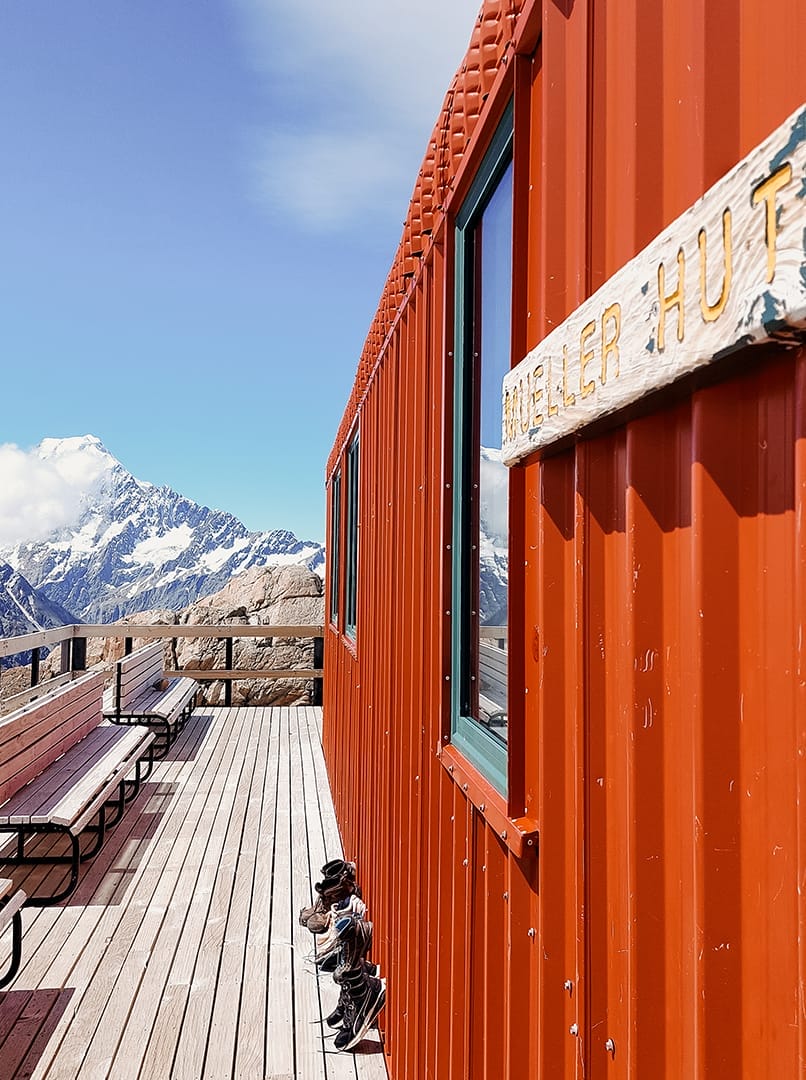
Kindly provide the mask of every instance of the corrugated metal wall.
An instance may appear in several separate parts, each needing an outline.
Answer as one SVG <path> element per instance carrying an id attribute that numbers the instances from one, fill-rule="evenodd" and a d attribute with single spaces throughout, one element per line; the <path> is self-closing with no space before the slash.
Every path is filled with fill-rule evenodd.
<path id="1" fill-rule="evenodd" d="M 806 99 L 806 71 L 790 47 L 806 39 L 806 7 L 798 0 L 556 0 L 526 3 L 486 2 L 425 156 L 399 250 L 366 346 L 328 469 L 331 476 L 358 421 L 361 437 L 358 627 L 355 646 L 332 628 L 326 639 L 325 736 L 327 757 L 346 850 L 357 858 L 390 991 L 383 1022 L 393 1080 L 606 1077 L 683 1080 L 804 1076 L 804 907 L 799 888 L 806 868 L 801 792 L 806 744 L 804 621 L 806 617 L 806 352 L 769 347 L 741 354 L 715 383 L 665 396 L 624 425 L 512 471 L 511 763 L 509 815 L 535 819 L 540 843 L 518 857 L 501 837 L 501 818 L 471 771 L 449 773 L 439 754 L 448 725 L 450 490 L 451 212 L 455 212 L 506 100 L 515 92 L 515 356 L 517 360 Z"/>

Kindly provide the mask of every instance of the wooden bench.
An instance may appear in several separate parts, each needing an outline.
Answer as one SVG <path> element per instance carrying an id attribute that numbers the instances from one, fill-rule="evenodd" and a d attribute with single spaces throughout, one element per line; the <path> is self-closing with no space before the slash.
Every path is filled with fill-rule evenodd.
<path id="1" fill-rule="evenodd" d="M 479 719 L 490 728 L 507 728 L 508 656 L 507 651 L 488 641 L 482 639 L 479 643 Z"/>
<path id="2" fill-rule="evenodd" d="M 22 921 L 21 910 L 26 898 L 25 892 L 21 890 L 14 891 L 14 886 L 12 880 L 0 878 L 0 935 L 11 925 L 12 929 L 12 950 L 10 963 L 4 974 L 0 975 L 0 989 L 6 986 L 16 975 L 20 965 L 22 948 Z"/>
<path id="3" fill-rule="evenodd" d="M 135 796 L 152 767 L 154 734 L 143 728 L 121 729 L 102 722 L 103 673 L 91 672 L 0 719 L 0 833 L 16 835 L 16 850 L 3 849 L 0 863 L 67 863 L 70 867 L 70 882 L 58 893 L 47 897 L 29 896 L 26 903 L 39 906 L 56 903 L 68 897 L 78 883 L 80 861 L 100 851 L 107 827 L 115 824 L 123 814 L 125 803 Z M 59 834 L 70 839 L 70 854 L 26 853 L 26 840 L 45 834 Z M 96 840 L 82 852 L 79 838 L 84 831 L 96 833 Z"/>
<path id="4" fill-rule="evenodd" d="M 115 665 L 113 682 L 104 695 L 104 717 L 116 724 L 142 724 L 163 728 L 162 738 L 156 748 L 159 755 L 164 755 L 184 725 L 194 706 L 199 685 L 190 678 L 181 677 L 169 680 L 164 677 L 163 647 L 160 641 L 144 646 L 118 660 Z"/>

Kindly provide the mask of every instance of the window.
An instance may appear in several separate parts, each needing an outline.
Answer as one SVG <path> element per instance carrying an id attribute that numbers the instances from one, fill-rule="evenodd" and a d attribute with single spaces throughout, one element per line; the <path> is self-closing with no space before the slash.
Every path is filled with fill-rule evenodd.
<path id="1" fill-rule="evenodd" d="M 333 624 L 338 624 L 339 611 L 340 575 L 340 537 L 341 515 L 341 470 L 334 475 L 331 486 L 331 509 L 329 558 L 330 602 L 329 607 L 330 619 Z"/>
<path id="2" fill-rule="evenodd" d="M 454 417 L 454 495 L 452 681 L 452 740 L 501 792 L 506 794 L 508 722 L 508 471 L 501 461 L 502 427 L 501 382 L 511 362 L 512 249 L 512 111 L 510 105 L 456 219 L 456 331 Z"/>
<path id="3" fill-rule="evenodd" d="M 356 434 L 347 451 L 346 473 L 345 595 L 344 610 L 345 633 L 354 639 L 356 635 L 357 615 L 357 569 L 358 547 L 359 452 L 359 440 Z"/>

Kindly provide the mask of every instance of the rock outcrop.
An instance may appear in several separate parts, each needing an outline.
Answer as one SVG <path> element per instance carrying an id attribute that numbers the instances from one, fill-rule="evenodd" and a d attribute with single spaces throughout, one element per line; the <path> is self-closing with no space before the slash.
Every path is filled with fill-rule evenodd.
<path id="1" fill-rule="evenodd" d="M 127 624 L 190 625 L 231 624 L 235 636 L 238 625 L 317 626 L 324 622 L 323 589 L 321 578 L 303 565 L 256 567 L 232 578 L 224 588 L 178 612 L 154 609 L 129 615 L 120 621 Z M 232 665 L 239 669 L 269 669 L 280 670 L 313 668 L 314 641 L 310 638 L 235 638 Z M 237 705 L 299 705 L 312 701 L 313 680 L 241 680 L 232 684 L 232 704 Z M 171 638 L 166 643 L 166 668 L 211 670 L 225 665 L 225 639 L 202 638 Z M 124 639 L 88 639 L 87 666 L 110 662 L 123 654 Z M 224 681 L 202 682 L 202 701 L 208 704 L 224 704 Z M 134 647 L 144 642 L 135 638 Z"/>

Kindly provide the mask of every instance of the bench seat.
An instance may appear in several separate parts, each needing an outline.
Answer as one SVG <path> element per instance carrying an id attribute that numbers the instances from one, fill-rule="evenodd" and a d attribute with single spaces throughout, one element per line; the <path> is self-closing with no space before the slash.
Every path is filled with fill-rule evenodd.
<path id="1" fill-rule="evenodd" d="M 163 737 L 158 746 L 160 753 L 165 753 L 181 730 L 194 706 L 199 684 L 189 678 L 181 677 L 168 680 L 163 677 L 163 653 L 161 643 L 157 642 L 143 647 L 116 661 L 113 684 L 105 692 L 103 702 L 104 717 L 114 724 L 142 724 L 163 728 Z"/>
<path id="2" fill-rule="evenodd" d="M 27 903 L 39 906 L 57 902 L 69 896 L 78 882 L 80 860 L 94 856 L 103 844 L 106 828 L 116 823 L 123 814 L 126 801 L 134 797 L 152 766 L 154 734 L 145 728 L 122 729 L 103 723 L 101 706 L 103 683 L 101 672 L 87 674 L 0 719 L 0 833 L 17 837 L 14 851 L 3 850 L 0 863 L 69 863 L 70 883 L 55 896 L 30 896 Z M 71 846 L 68 856 L 25 852 L 25 840 L 46 833 L 57 833 L 67 837 Z M 82 852 L 79 837 L 85 832 L 97 833 L 95 842 Z"/>

